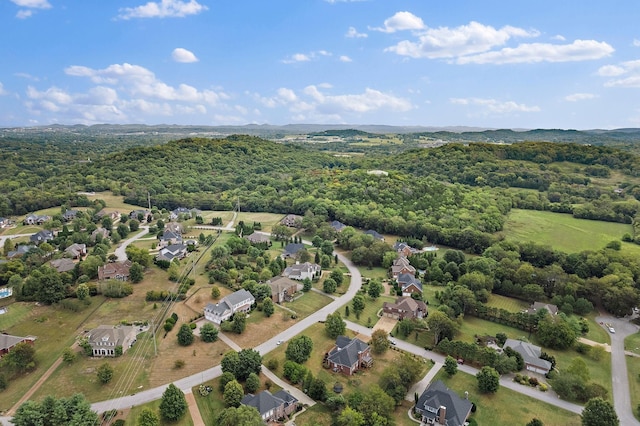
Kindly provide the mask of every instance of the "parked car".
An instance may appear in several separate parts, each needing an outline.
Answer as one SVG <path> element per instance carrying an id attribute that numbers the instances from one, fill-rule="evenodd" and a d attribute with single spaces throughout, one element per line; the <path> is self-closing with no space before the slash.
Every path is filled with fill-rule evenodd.
<path id="1" fill-rule="evenodd" d="M 615 330 L 614 328 L 610 326 L 609 329 L 610 333 L 615 334 Z"/>

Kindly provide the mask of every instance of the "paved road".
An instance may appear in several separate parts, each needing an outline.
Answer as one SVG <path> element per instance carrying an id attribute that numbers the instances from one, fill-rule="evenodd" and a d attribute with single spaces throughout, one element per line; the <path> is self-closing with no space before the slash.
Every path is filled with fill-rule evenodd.
<path id="1" fill-rule="evenodd" d="M 597 316 L 596 321 L 603 324 L 602 327 L 608 330 L 603 323 L 611 323 L 615 330 L 615 334 L 609 333 L 611 340 L 611 349 L 612 381 L 614 406 L 621 425 L 627 426 L 640 425 L 633 415 L 633 409 L 631 402 L 624 343 L 626 337 L 639 331 L 639 327 L 632 323 L 626 318 L 617 318 L 609 316 Z"/>
<path id="2" fill-rule="evenodd" d="M 127 246 L 144 236 L 148 234 L 149 226 L 140 226 L 141 232 L 130 238 L 129 238 L 123 242 L 122 241 L 115 251 L 115 254 L 120 262 L 127 260 L 126 250 Z"/>
<path id="3" fill-rule="evenodd" d="M 32 233 L 28 234 L 22 234 L 8 235 L 0 236 L 0 248 L 4 247 L 5 240 L 8 239 L 13 239 L 21 237 L 29 237 L 34 234 Z"/>

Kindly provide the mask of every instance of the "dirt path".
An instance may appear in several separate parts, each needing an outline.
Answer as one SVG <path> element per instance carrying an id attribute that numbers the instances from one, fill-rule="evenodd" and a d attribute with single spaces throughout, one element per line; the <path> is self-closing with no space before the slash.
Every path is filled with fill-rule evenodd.
<path id="1" fill-rule="evenodd" d="M 187 392 L 189 393 L 185 393 L 185 397 L 188 404 L 189 413 L 190 413 L 194 426 L 206 426 L 204 421 L 199 411 L 195 398 L 194 394 L 191 392 Z"/>

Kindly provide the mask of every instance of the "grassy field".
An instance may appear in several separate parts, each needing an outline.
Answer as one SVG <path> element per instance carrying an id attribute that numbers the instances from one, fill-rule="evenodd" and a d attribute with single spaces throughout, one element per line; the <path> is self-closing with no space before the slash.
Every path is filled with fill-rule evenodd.
<path id="1" fill-rule="evenodd" d="M 624 224 L 573 218 L 570 214 L 564 214 L 540 211 L 513 209 L 510 213 L 504 227 L 503 233 L 507 239 L 519 241 L 531 241 L 545 245 L 549 245 L 558 250 L 571 253 L 587 250 L 596 250 L 604 248 L 606 244 L 614 240 L 620 240 L 625 233 L 632 233 L 632 227 L 628 224 Z M 640 246 L 635 244 L 622 242 L 622 251 L 640 254 Z"/>
<path id="2" fill-rule="evenodd" d="M 460 332 L 455 339 L 471 343 L 475 342 L 475 335 L 482 336 L 487 335 L 494 336 L 498 333 L 505 333 L 508 338 L 517 339 L 522 337 L 529 338 L 529 333 L 509 326 L 485 320 L 471 316 L 465 316 L 464 320 L 460 328 Z"/>
<path id="3" fill-rule="evenodd" d="M 489 307 L 504 309 L 510 312 L 516 313 L 526 309 L 529 307 L 529 304 L 523 301 L 513 298 L 495 294 L 491 294 L 488 301 L 486 305 Z"/>
<path id="4" fill-rule="evenodd" d="M 160 400 L 156 400 L 149 403 L 138 406 L 132 407 L 126 416 L 126 425 L 132 424 L 130 425 L 138 424 L 137 419 L 140 414 L 145 408 L 149 408 L 159 414 Z M 160 426 L 193 426 L 194 424 L 190 414 L 188 410 L 182 418 L 175 422 L 170 422 L 162 420 L 161 419 Z"/>
<path id="5" fill-rule="evenodd" d="M 397 297 L 389 296 L 381 296 L 375 300 L 366 295 L 365 296 L 365 307 L 358 319 L 354 312 L 352 303 L 349 303 L 350 315 L 347 319 L 354 322 L 367 327 L 372 327 L 375 325 L 379 318 L 377 314 L 382 308 L 384 302 L 394 303 Z M 342 314 L 344 317 L 344 310 Z"/>
<path id="6" fill-rule="evenodd" d="M 450 388 L 462 396 L 465 392 L 469 392 L 469 399 L 477 405 L 477 411 L 470 417 L 475 419 L 478 425 L 505 426 L 522 425 L 534 418 L 538 418 L 546 425 L 580 426 L 581 422 L 579 415 L 561 409 L 552 405 L 542 402 L 505 388 L 501 388 L 494 394 L 480 394 L 477 389 L 477 381 L 474 376 L 459 372 L 450 378 L 442 369 L 434 378 L 441 380 Z"/>
<path id="7" fill-rule="evenodd" d="M 93 195 L 89 195 L 86 197 L 90 200 L 102 199 L 106 204 L 107 211 L 118 211 L 121 213 L 128 213 L 133 210 L 141 208 L 145 208 L 145 206 L 140 206 L 124 203 L 124 196 L 119 196 L 113 195 L 113 193 L 109 191 L 103 192 L 98 192 Z"/>
<path id="8" fill-rule="evenodd" d="M 631 403 L 635 417 L 640 420 L 640 410 L 637 408 L 640 407 L 640 357 L 631 357 L 627 356 L 626 358 L 628 378 L 630 391 Z"/>
<path id="9" fill-rule="evenodd" d="M 313 313 L 332 302 L 332 299 L 324 295 L 311 291 L 306 293 L 305 293 L 294 301 L 290 302 L 286 302 L 282 305 L 293 310 L 302 318 L 308 316 Z"/>
<path id="10" fill-rule="evenodd" d="M 0 315 L 0 333 L 5 331 L 27 318 L 33 306 L 33 303 L 19 302 L 13 302 L 13 297 L 4 299 L 0 302 L 0 306 L 5 307 L 5 305 L 7 310 L 4 314 Z"/>
<path id="11" fill-rule="evenodd" d="M 599 325 L 595 318 L 599 314 L 595 311 L 594 311 L 584 316 L 589 322 L 589 332 L 584 335 L 585 338 L 599 343 L 605 343 L 610 344 L 610 337 L 608 333 Z"/>

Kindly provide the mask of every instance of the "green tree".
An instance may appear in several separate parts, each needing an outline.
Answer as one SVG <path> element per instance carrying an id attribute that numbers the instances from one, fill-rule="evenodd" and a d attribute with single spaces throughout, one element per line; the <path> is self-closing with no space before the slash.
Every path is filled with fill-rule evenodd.
<path id="1" fill-rule="evenodd" d="M 32 400 L 27 401 L 19 407 L 11 421 L 16 426 L 32 426 L 36 425 L 57 426 L 92 426 L 98 424 L 98 416 L 96 412 L 92 411 L 89 403 L 82 394 L 76 394 L 68 398 L 63 398 L 57 399 L 52 396 L 45 397 L 40 403 Z"/>
<path id="2" fill-rule="evenodd" d="M 387 351 L 390 346 L 390 341 L 389 343 L 388 335 L 386 331 L 382 329 L 376 329 L 372 334 L 370 344 L 372 348 L 372 352 L 376 354 L 382 354 Z"/>
<path id="3" fill-rule="evenodd" d="M 67 347 L 63 352 L 63 361 L 68 364 L 69 364 L 73 363 L 76 359 L 76 354 L 74 350 L 69 347 Z"/>
<path id="4" fill-rule="evenodd" d="M 9 252 L 14 250 L 15 246 L 11 238 L 6 238 L 4 242 L 3 249 L 3 254 L 5 257 L 7 256 Z"/>
<path id="5" fill-rule="evenodd" d="M 455 322 L 450 319 L 444 312 L 437 310 L 431 310 L 426 321 L 427 325 L 434 335 L 434 345 L 437 345 L 442 338 L 446 337 L 450 339 L 454 337 L 457 328 Z"/>
<path id="6" fill-rule="evenodd" d="M 335 292 L 337 288 L 337 283 L 333 279 L 329 277 L 324 280 L 323 285 L 323 291 L 326 293 L 330 294 Z"/>
<path id="7" fill-rule="evenodd" d="M 458 369 L 457 360 L 450 356 L 447 356 L 444 363 L 444 369 L 446 373 L 450 376 L 452 376 L 456 374 Z"/>
<path id="8" fill-rule="evenodd" d="M 346 323 L 341 317 L 339 312 L 334 312 L 333 314 L 329 314 L 326 319 L 325 324 L 325 329 L 329 337 L 334 339 L 341 335 L 345 334 L 346 328 Z"/>
<path id="9" fill-rule="evenodd" d="M 135 262 L 131 264 L 130 271 L 130 278 L 133 283 L 138 283 L 143 280 L 144 276 L 144 268 L 139 264 Z"/>
<path id="10" fill-rule="evenodd" d="M 327 391 L 325 382 L 319 378 L 314 378 L 309 388 L 309 396 L 315 400 L 322 401 L 326 399 L 327 395 Z"/>
<path id="11" fill-rule="evenodd" d="M 194 339 L 193 331 L 188 324 L 182 324 L 177 334 L 178 343 L 182 346 L 188 346 L 193 343 Z"/>
<path id="12" fill-rule="evenodd" d="M 223 373 L 231 373 L 234 377 L 238 377 L 239 372 L 240 368 L 240 360 L 238 352 L 233 351 L 226 352 L 221 361 L 221 369 Z"/>
<path id="13" fill-rule="evenodd" d="M 244 391 L 241 384 L 236 380 L 232 380 L 226 384 L 223 394 L 223 398 L 227 406 L 236 407 L 240 406 L 242 399 L 244 395 Z"/>
<path id="14" fill-rule="evenodd" d="M 245 386 L 246 392 L 254 394 L 260 387 L 260 381 L 259 377 L 256 373 L 252 372 L 248 377 L 245 382 Z"/>
<path id="15" fill-rule="evenodd" d="M 42 303 L 48 304 L 48 305 L 56 303 L 64 299 L 66 294 L 66 287 L 59 273 L 51 268 L 45 268 L 45 272 L 39 277 L 39 288 L 36 295 L 37 300 Z"/>
<path id="16" fill-rule="evenodd" d="M 236 333 L 237 334 L 242 334 L 246 328 L 247 316 L 247 314 L 243 312 L 238 312 L 234 314 L 234 315 L 232 327 L 232 331 Z"/>
<path id="17" fill-rule="evenodd" d="M 350 407 L 346 407 L 340 414 L 337 418 L 336 422 L 338 426 L 365 426 L 365 421 L 364 416 L 359 412 Z"/>
<path id="18" fill-rule="evenodd" d="M 112 380 L 114 372 L 113 368 L 109 363 L 105 362 L 98 367 L 97 372 L 97 376 L 100 382 L 104 384 L 108 383 Z"/>
<path id="19" fill-rule="evenodd" d="M 383 293 L 384 289 L 383 285 L 377 280 L 371 280 L 368 285 L 367 293 L 372 299 L 376 299 Z"/>
<path id="20" fill-rule="evenodd" d="M 274 303 L 273 302 L 271 298 L 265 298 L 263 302 L 263 311 L 266 317 L 268 317 L 272 316 L 275 311 Z"/>
<path id="21" fill-rule="evenodd" d="M 221 294 L 220 291 L 220 290 L 217 286 L 213 285 L 211 291 L 211 296 L 214 300 L 219 298 Z"/>
<path id="22" fill-rule="evenodd" d="M 565 319 L 558 315 L 554 317 L 548 315 L 538 322 L 538 331 L 537 336 L 541 344 L 544 346 L 557 349 L 565 349 L 571 346 L 575 341 L 577 336 L 577 332 Z"/>
<path id="23" fill-rule="evenodd" d="M 235 379 L 234 375 L 232 373 L 227 371 L 222 374 L 219 381 L 219 390 L 221 393 L 224 392 L 224 387 L 225 389 L 226 384 Z"/>
<path id="24" fill-rule="evenodd" d="M 588 401 L 582 412 L 582 426 L 619 426 L 619 420 L 613 406 L 610 402 L 606 401 L 601 398 L 593 398 Z"/>
<path id="25" fill-rule="evenodd" d="M 286 359 L 301 364 L 308 360 L 311 355 L 313 348 L 313 342 L 311 338 L 305 335 L 300 335 L 293 338 L 288 342 L 287 347 L 285 353 Z"/>
<path id="26" fill-rule="evenodd" d="M 172 383 L 171 383 L 163 393 L 159 409 L 162 418 L 171 422 L 174 422 L 180 419 L 187 411 L 188 407 L 184 393 Z"/>
<path id="27" fill-rule="evenodd" d="M 484 366 L 476 375 L 479 390 L 483 393 L 494 393 L 498 390 L 499 386 L 499 381 L 500 377 L 498 372 L 492 367 Z"/>
<path id="28" fill-rule="evenodd" d="M 536 418 L 534 418 L 529 422 L 528 422 L 526 426 L 544 426 L 544 423 L 540 420 Z"/>
<path id="29" fill-rule="evenodd" d="M 373 384 L 362 396 L 362 400 L 358 407 L 358 411 L 363 414 L 363 416 L 367 421 L 366 425 L 375 425 L 374 420 L 381 418 L 391 421 L 396 404 L 394 399 L 383 391 L 377 384 Z"/>
<path id="30" fill-rule="evenodd" d="M 307 292 L 311 290 L 312 286 L 312 282 L 311 279 L 307 278 L 306 277 L 303 281 L 303 292 Z"/>
<path id="31" fill-rule="evenodd" d="M 149 408 L 144 408 L 137 418 L 137 426 L 160 426 L 160 419 L 156 412 Z"/>
<path id="32" fill-rule="evenodd" d="M 152 259 L 147 249 L 141 248 L 132 245 L 128 245 L 125 251 L 128 258 L 131 262 L 137 263 L 144 268 L 150 266 Z"/>
<path id="33" fill-rule="evenodd" d="M 576 377 L 580 378 L 583 382 L 587 383 L 590 379 L 590 375 L 589 370 L 586 363 L 582 358 L 578 357 L 574 357 L 569 365 L 566 369 L 566 372 Z"/>
<path id="34" fill-rule="evenodd" d="M 87 285 L 83 283 L 77 286 L 76 291 L 76 295 L 79 300 L 85 300 L 88 296 L 89 298 L 89 289 Z"/>
<path id="35" fill-rule="evenodd" d="M 200 332 L 201 340 L 206 343 L 215 342 L 218 338 L 219 330 L 214 326 L 211 323 L 207 322 L 200 328 Z"/>
<path id="36" fill-rule="evenodd" d="M 256 408 L 244 405 L 239 406 L 241 407 L 230 407 L 223 410 L 220 413 L 215 424 L 218 426 L 247 426 L 262 425 L 263 421 L 260 414 Z"/>
<path id="37" fill-rule="evenodd" d="M 357 319 L 359 319 L 360 315 L 364 309 L 365 307 L 365 302 L 364 297 L 358 294 L 353 298 L 352 303 L 352 307 Z"/>
<path id="38" fill-rule="evenodd" d="M 11 371 L 21 374 L 36 368 L 35 349 L 32 344 L 25 342 L 21 342 L 14 346 L 2 359 L 2 366 L 6 366 Z"/>
<path id="39" fill-rule="evenodd" d="M 259 352 L 255 350 L 250 348 L 246 348 L 241 350 L 238 354 L 239 362 L 239 369 L 234 376 L 239 380 L 243 381 L 246 380 L 251 373 L 259 374 L 261 370 L 262 362 L 262 357 Z"/>

